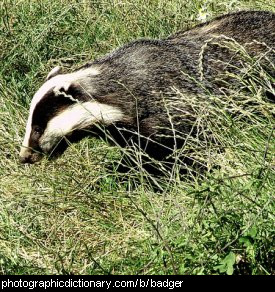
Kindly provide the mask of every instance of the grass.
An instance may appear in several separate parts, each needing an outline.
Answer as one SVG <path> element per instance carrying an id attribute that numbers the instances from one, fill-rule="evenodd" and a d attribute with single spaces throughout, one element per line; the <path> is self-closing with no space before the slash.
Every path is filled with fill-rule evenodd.
<path id="1" fill-rule="evenodd" d="M 191 172 L 182 178 L 176 170 L 172 176 L 168 174 L 156 180 L 162 190 L 157 189 L 144 171 L 133 171 L 123 175 L 114 170 L 120 158 L 119 150 L 95 139 L 86 139 L 67 150 L 63 157 L 53 162 L 45 160 L 36 165 L 20 165 L 17 160 L 31 98 L 52 67 L 58 64 L 70 70 L 127 42 L 141 37 L 160 38 L 220 14 L 241 9 L 257 9 L 274 10 L 274 3 L 254 0 L 216 1 L 161 1 L 47 1 L 11 1 L 5 0 L 0 3 L 0 190 L 0 274 L 268 274 L 274 274 L 274 199 L 275 180 L 274 173 L 274 106 L 265 99 L 263 92 L 274 80 L 267 76 L 258 81 L 259 69 L 250 72 L 252 83 L 246 84 L 250 91 L 246 93 L 234 92 L 228 99 L 228 105 L 240 112 L 239 118 L 232 118 L 225 113 L 223 104 L 207 109 L 215 118 L 210 127 L 224 150 L 219 152 L 210 142 L 200 149 L 197 159 L 204 162 L 209 171 L 202 174 Z M 257 107 L 240 108 L 244 100 L 252 100 Z M 232 100 L 233 95 L 239 99 Z"/>

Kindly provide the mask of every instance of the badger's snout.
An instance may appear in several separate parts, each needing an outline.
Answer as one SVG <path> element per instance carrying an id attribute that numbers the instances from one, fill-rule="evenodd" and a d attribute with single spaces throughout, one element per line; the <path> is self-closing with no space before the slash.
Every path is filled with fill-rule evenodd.
<path id="1" fill-rule="evenodd" d="M 26 148 L 22 148 L 19 155 L 19 159 L 20 163 L 27 163 L 32 164 L 37 162 L 41 160 L 42 156 L 43 155 L 37 152 L 31 151 L 33 150 Z"/>

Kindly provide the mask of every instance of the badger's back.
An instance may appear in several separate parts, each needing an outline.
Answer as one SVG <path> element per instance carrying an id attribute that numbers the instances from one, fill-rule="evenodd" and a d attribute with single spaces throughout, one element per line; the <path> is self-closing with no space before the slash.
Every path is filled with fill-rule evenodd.
<path id="1" fill-rule="evenodd" d="M 185 31 L 181 31 L 174 34 L 168 37 L 167 39 L 175 41 L 179 41 L 183 38 L 194 39 L 206 39 L 213 34 L 218 35 L 224 35 L 233 38 L 237 41 L 243 43 L 252 42 L 250 41 L 256 40 L 263 42 L 270 46 L 274 46 L 275 30 L 275 14 L 271 12 L 267 11 L 241 11 L 217 17 L 213 20 L 200 24 L 192 28 Z"/>
<path id="2" fill-rule="evenodd" d="M 102 70 L 109 79 L 108 83 L 110 87 L 104 87 L 99 75 L 95 87 L 95 92 L 99 93 L 102 88 L 104 93 L 97 95 L 103 102 L 112 103 L 122 108 L 129 120 L 120 123 L 121 129 L 129 127 L 139 133 L 139 137 L 144 136 L 170 147 L 174 143 L 175 131 L 179 133 L 178 137 L 184 133 L 190 133 L 194 127 L 196 116 L 191 104 L 183 100 L 185 95 L 190 99 L 195 98 L 199 99 L 206 94 L 213 94 L 218 95 L 226 91 L 226 86 L 230 85 L 233 90 L 244 86 L 238 82 L 236 75 L 240 80 L 246 73 L 245 69 L 253 63 L 247 64 L 247 56 L 251 57 L 251 62 L 257 61 L 269 74 L 275 77 L 274 67 L 275 57 L 274 51 L 275 39 L 275 13 L 261 11 L 244 11 L 219 17 L 209 22 L 197 26 L 189 30 L 177 33 L 163 40 L 141 40 L 133 42 L 96 61 L 91 65 L 102 65 Z M 155 149 L 157 146 L 153 144 L 152 149 L 153 156 L 159 154 Z M 186 135 L 182 135 L 180 141 L 177 146 L 181 146 Z M 148 141 L 146 141 L 147 152 L 149 150 Z M 127 129 L 124 135 L 128 135 Z"/>
<path id="3" fill-rule="evenodd" d="M 92 92 L 103 102 L 111 103 L 121 106 L 128 117 L 136 118 L 137 111 L 141 120 L 152 115 L 165 115 L 163 100 L 176 100 L 178 92 L 192 96 L 204 95 L 206 91 L 219 95 L 221 86 L 232 81 L 232 74 L 239 75 L 245 67 L 245 56 L 239 53 L 240 49 L 247 50 L 247 54 L 259 61 L 268 72 L 274 76 L 274 67 L 270 66 L 275 60 L 274 48 L 275 42 L 275 13 L 261 11 L 245 11 L 219 17 L 209 22 L 197 26 L 189 30 L 175 34 L 164 40 L 139 40 L 128 44 L 106 56 L 93 62 L 89 66 L 100 66 L 102 74 L 95 77 L 91 87 Z M 240 85 L 234 80 L 235 88 Z"/>
<path id="4" fill-rule="evenodd" d="M 142 98 L 143 92 L 147 95 L 150 91 L 166 92 L 172 85 L 184 91 L 196 94 L 201 92 L 201 86 L 196 86 L 196 82 L 192 82 L 185 76 L 189 75 L 192 79 L 204 79 L 205 85 L 214 90 L 218 90 L 215 81 L 217 74 L 224 73 L 224 66 L 221 65 L 222 62 L 227 63 L 232 67 L 240 64 L 240 60 L 237 50 L 242 46 L 251 56 L 267 59 L 274 63 L 275 27 L 275 14 L 271 12 L 261 11 L 243 11 L 222 16 L 208 22 L 199 25 L 189 30 L 177 33 L 163 40 L 140 40 L 132 42 L 97 60 L 87 66 L 95 66 L 100 65 L 107 79 L 123 83 L 133 94 L 137 93 L 136 98 Z M 237 44 L 234 51 L 230 45 L 226 48 L 225 41 Z M 202 78 L 202 66 L 206 68 L 211 67 L 214 69 L 206 71 Z M 110 93 L 111 88 L 107 88 L 103 95 Z M 97 92 L 103 89 L 99 86 L 95 91 Z M 104 78 L 103 74 L 97 78 Z M 266 54 L 263 58 L 260 54 Z M 114 92 L 118 88 L 114 86 Z"/>

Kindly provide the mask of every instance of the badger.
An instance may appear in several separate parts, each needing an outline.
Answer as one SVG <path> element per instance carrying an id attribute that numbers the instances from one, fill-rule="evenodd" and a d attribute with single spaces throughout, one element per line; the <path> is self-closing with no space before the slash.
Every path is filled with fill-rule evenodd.
<path id="1" fill-rule="evenodd" d="M 175 149 L 183 146 L 186 137 L 194 128 L 192 123 L 194 119 L 192 109 L 183 102 L 181 107 L 179 95 L 192 97 L 197 101 L 208 92 L 219 95 L 227 83 L 238 88 L 239 84 L 232 80 L 232 74 L 242 74 L 241 50 L 245 49 L 251 57 L 257 59 L 269 74 L 274 77 L 274 65 L 275 13 L 263 11 L 242 11 L 221 16 L 211 21 L 200 24 L 190 29 L 178 32 L 164 39 L 142 39 L 131 42 L 85 65 L 70 73 L 62 73 L 61 67 L 55 67 L 48 75 L 45 82 L 38 90 L 31 101 L 25 134 L 20 153 L 20 162 L 25 163 L 36 163 L 45 155 L 58 156 L 62 154 L 71 142 L 76 142 L 87 136 L 102 137 L 122 147 L 138 147 L 150 157 L 157 160 L 165 160 Z M 236 44 L 238 51 L 226 46 L 224 42 Z"/>

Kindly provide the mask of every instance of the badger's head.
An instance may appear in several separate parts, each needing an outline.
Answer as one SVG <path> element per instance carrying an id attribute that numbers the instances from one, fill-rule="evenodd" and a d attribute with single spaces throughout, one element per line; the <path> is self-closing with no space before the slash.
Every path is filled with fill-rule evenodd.
<path id="1" fill-rule="evenodd" d="M 56 66 L 49 74 L 46 81 L 36 93 L 33 98 L 30 107 L 26 130 L 20 153 L 20 162 L 25 163 L 33 163 L 37 162 L 42 158 L 43 154 L 47 154 L 51 156 L 57 156 L 63 153 L 68 145 L 67 141 L 74 137 L 74 133 L 88 129 L 97 123 L 108 125 L 122 119 L 122 112 L 116 107 L 101 103 L 94 99 L 91 93 L 92 81 L 94 76 L 100 74 L 98 69 L 90 67 L 68 74 L 60 74 L 60 68 Z"/>

